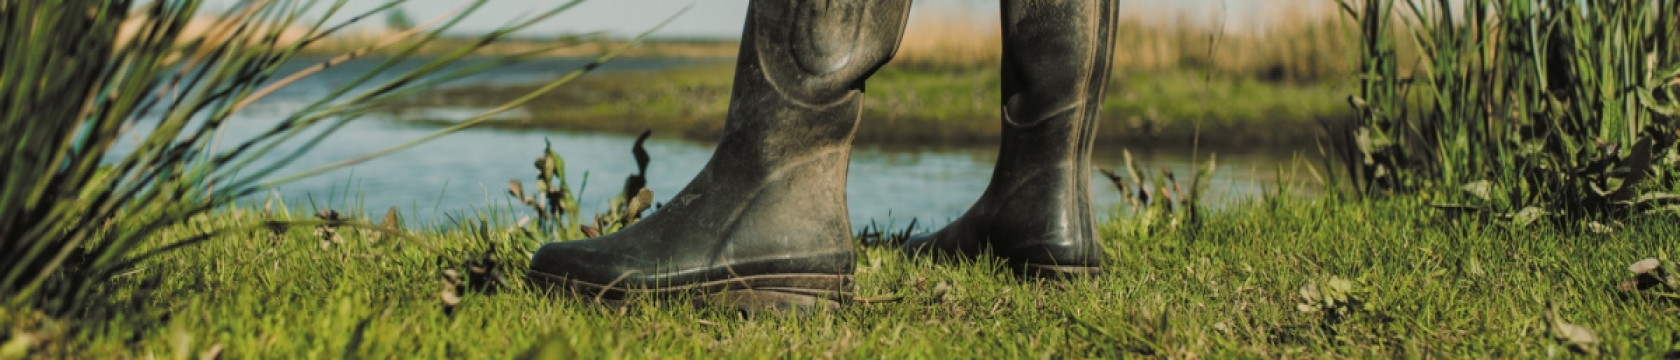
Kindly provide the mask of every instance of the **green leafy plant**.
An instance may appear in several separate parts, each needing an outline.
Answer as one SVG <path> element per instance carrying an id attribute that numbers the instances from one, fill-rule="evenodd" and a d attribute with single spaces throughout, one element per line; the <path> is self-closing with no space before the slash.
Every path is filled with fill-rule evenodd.
<path id="1" fill-rule="evenodd" d="M 552 150 L 552 144 L 545 139 L 544 153 L 535 160 L 534 166 L 538 171 L 535 195 L 524 194 L 522 183 L 516 179 L 510 180 L 508 195 L 533 209 L 538 215 L 536 222 L 532 224 L 537 230 L 556 238 L 572 234 L 574 229 L 568 229 L 565 221 L 570 214 L 570 223 L 577 224 L 578 204 L 566 180 L 564 159 Z"/>
<path id="2" fill-rule="evenodd" d="M 568 239 L 580 237 L 593 237 L 611 233 L 628 226 L 639 220 L 644 212 L 653 206 L 653 192 L 646 188 L 646 170 L 651 158 L 643 146 L 652 131 L 644 131 L 633 144 L 631 149 L 639 172 L 627 176 L 623 189 L 620 194 L 609 202 L 609 208 L 606 214 L 597 214 L 591 224 L 583 224 L 579 218 L 580 212 L 577 200 L 565 178 L 565 163 L 563 158 L 552 150 L 551 144 L 545 146 L 544 154 L 537 158 L 534 165 L 538 171 L 536 186 L 537 194 L 525 195 L 522 183 L 516 179 L 510 180 L 508 195 L 530 208 L 538 214 L 537 222 L 528 225 L 556 239 Z M 585 172 L 583 182 L 586 187 L 588 176 Z"/>
<path id="3" fill-rule="evenodd" d="M 1110 169 L 1098 168 L 1099 172 L 1108 177 L 1122 194 L 1124 203 L 1131 209 L 1134 220 L 1127 223 L 1134 225 L 1128 232 L 1137 236 L 1146 236 L 1166 230 L 1189 229 L 1196 230 L 1205 214 L 1205 209 L 1201 209 L 1200 200 L 1205 191 L 1208 180 L 1217 169 L 1217 156 L 1210 156 L 1204 164 L 1197 166 L 1189 181 L 1187 188 L 1170 169 L 1164 168 L 1153 176 L 1146 171 L 1140 170 L 1128 149 L 1123 152 L 1125 175 L 1120 174 Z"/>

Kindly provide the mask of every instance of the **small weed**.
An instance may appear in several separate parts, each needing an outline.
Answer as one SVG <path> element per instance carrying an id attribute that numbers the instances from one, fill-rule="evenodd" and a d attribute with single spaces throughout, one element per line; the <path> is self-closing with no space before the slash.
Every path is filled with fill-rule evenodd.
<path id="1" fill-rule="evenodd" d="M 1216 156 L 1210 156 L 1205 163 L 1196 167 L 1188 185 L 1182 183 L 1170 169 L 1162 168 L 1160 172 L 1152 176 L 1138 167 L 1128 149 L 1123 151 L 1125 176 L 1107 168 L 1097 168 L 1099 172 L 1110 179 L 1122 195 L 1124 205 L 1129 206 L 1129 215 L 1135 217 L 1135 221 L 1127 221 L 1136 225 L 1128 234 L 1134 237 L 1145 237 L 1165 231 L 1184 230 L 1196 231 L 1206 211 L 1201 208 L 1200 202 L 1207 184 L 1217 169 Z"/>
<path id="2" fill-rule="evenodd" d="M 533 224 L 535 230 L 557 240 L 595 237 L 615 232 L 640 220 L 646 211 L 659 206 L 653 202 L 654 192 L 646 188 L 647 178 L 646 169 L 652 159 L 644 147 L 645 140 L 652 134 L 649 130 L 643 132 L 632 145 L 631 151 L 636 163 L 638 172 L 627 176 L 621 193 L 609 202 L 609 211 L 604 214 L 597 214 L 590 223 L 581 222 L 576 197 L 566 181 L 564 158 L 552 150 L 552 145 L 546 142 L 544 153 L 535 160 L 535 166 L 538 171 L 536 195 L 524 194 L 522 183 L 515 179 L 509 181 L 508 195 L 538 213 L 537 221 Z M 585 186 L 587 182 L 587 172 L 584 176 Z M 521 224 L 515 228 L 522 228 L 525 224 Z"/>

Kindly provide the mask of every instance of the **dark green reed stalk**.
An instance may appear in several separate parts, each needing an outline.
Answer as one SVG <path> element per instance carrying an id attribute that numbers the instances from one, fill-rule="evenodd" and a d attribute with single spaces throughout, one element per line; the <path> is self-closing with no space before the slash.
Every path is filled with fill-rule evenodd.
<path id="1" fill-rule="evenodd" d="M 1396 169 L 1407 157 L 1405 143 L 1407 129 L 1404 122 L 1403 105 L 1407 96 L 1405 81 L 1400 77 L 1396 42 L 1393 37 L 1394 3 L 1390 1 L 1366 1 L 1354 4 L 1343 0 L 1342 9 L 1355 19 L 1360 42 L 1357 72 L 1355 76 L 1358 81 L 1357 93 L 1347 99 L 1355 111 L 1357 126 L 1349 127 L 1338 140 L 1339 155 L 1344 161 L 1344 168 L 1361 193 L 1371 192 L 1374 187 L 1403 188 L 1402 181 L 1397 178 L 1406 174 Z M 1327 167 L 1334 172 L 1336 167 Z"/>
<path id="2" fill-rule="evenodd" d="M 199 227 L 193 220 L 235 200 L 285 182 L 339 168 L 471 126 L 497 113 L 511 109 L 598 66 L 595 62 L 484 115 L 407 144 L 279 179 L 273 173 L 361 114 L 415 92 L 495 66 L 531 59 L 547 49 L 462 63 L 475 50 L 578 4 L 576 0 L 481 36 L 474 44 L 428 60 L 424 65 L 379 82 L 374 79 L 483 5 L 478 1 L 449 17 L 421 25 L 295 73 L 278 75 L 276 71 L 302 49 L 355 22 L 394 8 L 396 0 L 340 24 L 309 23 L 302 41 L 281 42 L 281 33 L 316 3 L 283 0 L 247 1 L 216 17 L 206 34 L 183 34 L 188 21 L 213 18 L 201 13 L 202 0 L 149 1 L 113 0 L 0 0 L 0 144 L 0 170 L 0 291 L 0 308 L 37 310 L 60 315 L 85 314 L 88 295 L 102 283 L 144 259 L 202 241 L 232 229 Z M 348 81 L 254 138 L 218 147 L 216 137 L 236 112 L 277 89 L 341 63 L 393 46 L 389 58 L 374 70 Z M 111 147 L 120 139 L 135 139 L 139 146 L 128 155 L 116 156 Z M 185 238 L 154 239 L 162 230 L 193 225 Z M 135 20 L 140 28 L 128 41 L 119 41 L 119 24 Z M 344 0 L 330 5 L 323 20 L 340 11 Z M 281 142 L 305 144 L 293 150 L 275 150 Z M 279 161 L 259 163 L 265 155 L 279 155 Z M 599 59 L 604 62 L 624 49 L 620 48 Z M 136 126 L 154 127 L 148 132 L 134 132 Z"/>
<path id="3" fill-rule="evenodd" d="M 1676 171 L 1680 158 L 1675 146 L 1677 92 L 1680 80 L 1680 4 L 1675 1 L 1472 0 L 1373 0 L 1342 3 L 1347 13 L 1362 24 L 1361 85 L 1355 104 L 1361 115 L 1341 155 L 1347 168 L 1359 174 L 1390 173 L 1401 182 L 1388 184 L 1369 177 L 1353 179 L 1371 190 L 1415 190 L 1425 186 L 1460 187 L 1485 205 L 1530 210 L 1538 214 L 1599 215 L 1660 210 L 1680 212 Z M 1412 73 L 1402 75 L 1392 69 L 1394 41 L 1413 41 L 1420 50 L 1420 62 Z M 1403 26 L 1391 27 L 1381 23 L 1401 19 Z M 1405 10 L 1395 15 L 1385 11 L 1398 5 Z M 1405 159 L 1385 165 L 1382 159 Z"/>

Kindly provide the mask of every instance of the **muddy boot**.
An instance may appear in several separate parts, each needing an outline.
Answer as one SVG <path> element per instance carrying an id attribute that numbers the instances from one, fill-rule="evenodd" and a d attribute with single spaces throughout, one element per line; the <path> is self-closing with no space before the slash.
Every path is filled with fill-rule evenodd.
<path id="1" fill-rule="evenodd" d="M 633 294 L 661 295 L 690 294 L 699 302 L 753 309 L 825 307 L 845 304 L 851 297 L 854 252 L 846 204 L 845 183 L 851 145 L 861 109 L 864 80 L 891 58 L 901 37 L 909 9 L 909 0 L 849 1 L 754 1 L 749 5 L 723 137 L 710 160 L 695 178 L 658 211 L 619 232 L 585 240 L 550 243 L 535 252 L 528 275 L 535 283 L 590 298 L 617 300 Z"/>
<path id="2" fill-rule="evenodd" d="M 974 257 L 988 252 L 1003 259 L 1012 270 L 1032 276 L 1060 276 L 1098 273 L 1103 258 L 1089 191 L 1091 147 L 1111 61 L 1115 1 L 1103 0 L 1036 1 L 1006 0 L 1002 2 L 1003 55 L 1002 71 L 1002 136 L 999 156 L 990 184 L 977 202 L 964 215 L 937 232 L 911 238 L 903 247 L 912 255 Z"/>

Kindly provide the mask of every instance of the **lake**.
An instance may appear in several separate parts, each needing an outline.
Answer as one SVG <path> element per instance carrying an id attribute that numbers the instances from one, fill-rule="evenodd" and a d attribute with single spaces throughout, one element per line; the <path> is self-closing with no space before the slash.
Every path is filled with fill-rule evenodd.
<path id="1" fill-rule="evenodd" d="M 532 213 L 506 194 L 510 178 L 526 183 L 526 192 L 533 192 L 536 172 L 532 165 L 547 140 L 564 159 L 568 178 L 587 215 L 602 210 L 636 167 L 630 151 L 635 138 L 626 135 L 539 130 L 468 129 L 418 146 L 343 169 L 279 186 L 275 191 L 293 210 L 327 208 L 380 215 L 389 207 L 398 207 L 411 224 L 436 223 L 448 214 L 510 208 L 520 217 Z M 996 147 L 912 147 L 857 144 L 853 153 L 848 178 L 848 201 L 853 227 L 892 222 L 901 225 L 916 217 L 922 225 L 939 226 L 962 214 L 986 187 L 997 152 Z M 1200 160 L 1216 153 L 1218 168 L 1208 185 L 1206 204 L 1216 209 L 1229 209 L 1277 187 L 1279 165 L 1299 179 L 1312 177 L 1302 166 L 1318 166 L 1316 148 L 1306 147 L 1295 149 L 1200 149 Z M 276 174 L 283 175 L 355 157 L 431 133 L 435 128 L 406 125 L 401 116 L 464 118 L 477 114 L 477 109 L 425 109 L 397 114 L 373 114 L 354 120 Z M 222 142 L 224 151 L 239 140 L 250 138 L 375 65 L 376 61 L 355 61 L 298 82 L 236 115 Z M 655 137 L 644 145 L 652 159 L 646 176 L 656 202 L 665 202 L 697 174 L 711 154 L 716 143 Z M 580 59 L 545 59 L 482 73 L 450 84 L 529 83 L 553 78 L 587 62 Z M 1140 168 L 1153 172 L 1168 167 L 1184 182 L 1192 175 L 1191 147 L 1129 148 Z M 597 72 L 638 71 L 728 60 L 618 59 L 603 66 Z M 1105 217 L 1122 208 L 1122 195 L 1106 177 L 1093 171 L 1093 198 Z M 1094 166 L 1119 170 L 1126 144 L 1105 143 L 1095 146 Z M 134 145 L 130 139 L 118 145 L 118 152 L 129 151 Z M 306 60 L 286 65 L 290 70 L 313 63 Z M 418 60 L 398 64 L 398 69 L 419 66 Z M 303 141 L 291 141 L 280 148 L 297 148 Z"/>

